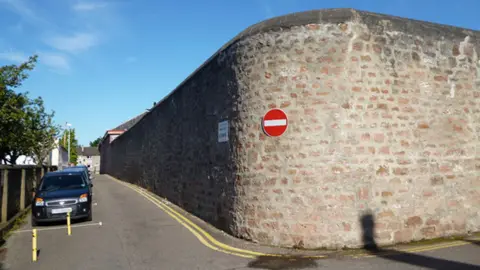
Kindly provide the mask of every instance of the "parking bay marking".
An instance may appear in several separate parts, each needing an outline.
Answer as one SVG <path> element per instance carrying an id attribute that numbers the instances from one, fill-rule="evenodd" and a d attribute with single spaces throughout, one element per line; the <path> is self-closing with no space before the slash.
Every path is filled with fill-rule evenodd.
<path id="1" fill-rule="evenodd" d="M 104 224 L 101 222 L 96 222 L 98 223 L 79 224 L 75 225 L 71 225 L 71 228 L 85 227 L 90 226 L 101 226 Z M 37 231 L 44 231 L 53 230 L 57 230 L 61 229 L 64 230 L 68 227 L 66 226 L 54 226 L 56 227 L 46 228 L 38 228 L 37 226 Z M 28 232 L 31 233 L 32 231 L 32 229 L 28 230 L 20 230 L 12 232 L 14 233 L 24 233 Z"/>

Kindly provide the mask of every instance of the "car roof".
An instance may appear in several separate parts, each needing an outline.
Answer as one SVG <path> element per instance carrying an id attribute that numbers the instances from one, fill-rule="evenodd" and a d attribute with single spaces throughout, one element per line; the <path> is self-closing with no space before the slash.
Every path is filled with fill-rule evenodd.
<path id="1" fill-rule="evenodd" d="M 64 171 L 85 171 L 86 169 L 86 167 L 68 167 L 64 169 L 62 170 Z"/>
<path id="2" fill-rule="evenodd" d="M 55 171 L 53 172 L 49 172 L 44 175 L 44 177 L 54 176 L 61 175 L 80 175 L 83 173 L 80 171 Z"/>
<path id="3" fill-rule="evenodd" d="M 77 165 L 75 166 L 71 166 L 66 168 L 88 168 L 84 165 Z"/>

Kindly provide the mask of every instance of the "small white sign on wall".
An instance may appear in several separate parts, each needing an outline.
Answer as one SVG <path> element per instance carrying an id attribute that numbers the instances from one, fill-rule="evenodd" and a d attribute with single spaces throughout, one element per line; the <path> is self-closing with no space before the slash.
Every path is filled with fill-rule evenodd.
<path id="1" fill-rule="evenodd" d="M 228 125 L 228 121 L 223 121 L 218 123 L 218 142 L 227 142 L 228 140 L 228 129 L 229 131 Z"/>

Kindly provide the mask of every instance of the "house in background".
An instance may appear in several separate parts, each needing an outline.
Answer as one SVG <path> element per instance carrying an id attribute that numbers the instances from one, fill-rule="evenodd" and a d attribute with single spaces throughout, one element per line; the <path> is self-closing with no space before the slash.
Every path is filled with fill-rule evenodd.
<path id="1" fill-rule="evenodd" d="M 58 170 L 61 170 L 67 167 L 69 163 L 68 152 L 64 147 L 59 144 L 59 139 L 55 139 L 55 147 L 50 153 L 47 164 L 53 166 L 57 166 Z"/>
<path id="2" fill-rule="evenodd" d="M 58 171 L 68 166 L 68 151 L 63 147 L 59 144 L 59 140 L 57 137 L 55 140 L 54 148 L 50 151 L 48 155 L 43 162 L 43 165 L 56 166 L 58 167 Z M 17 158 L 16 163 L 18 165 L 41 165 L 36 162 L 35 158 L 31 156 L 22 155 Z M 0 160 L 0 164 L 4 164 L 4 162 Z"/>
<path id="3" fill-rule="evenodd" d="M 140 114 L 133 118 L 112 129 L 106 131 L 103 137 L 98 146 L 98 149 L 102 156 L 101 160 L 100 173 L 105 173 L 107 167 L 108 167 L 109 163 L 107 159 L 109 151 L 109 146 L 115 139 L 133 126 L 142 119 L 146 112 Z"/>
<path id="4" fill-rule="evenodd" d="M 80 146 L 76 148 L 77 152 L 77 165 L 84 165 L 88 167 L 90 171 L 94 173 L 98 173 L 100 169 L 100 153 L 97 147 L 86 147 Z"/>

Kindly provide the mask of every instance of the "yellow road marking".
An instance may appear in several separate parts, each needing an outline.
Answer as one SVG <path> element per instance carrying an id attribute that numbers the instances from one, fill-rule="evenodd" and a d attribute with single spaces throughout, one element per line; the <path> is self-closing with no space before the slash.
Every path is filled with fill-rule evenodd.
<path id="1" fill-rule="evenodd" d="M 138 192 L 144 196 L 145 196 L 159 204 L 160 204 L 166 208 L 165 211 L 169 212 L 169 214 L 172 214 L 186 222 L 188 226 L 195 225 L 191 227 L 193 227 L 210 241 L 214 244 L 228 250 L 250 254 L 258 256 L 263 256 L 268 255 L 272 256 L 276 254 L 268 254 L 257 252 L 241 249 L 229 246 L 219 242 L 216 240 L 206 232 L 201 229 L 195 224 L 180 214 L 175 212 L 175 210 L 173 210 L 162 202 L 155 198 L 149 194 L 146 193 L 139 189 L 138 188 Z M 133 187 L 131 188 L 135 189 L 137 188 Z"/>
<path id="2" fill-rule="evenodd" d="M 214 238 L 208 233 L 202 229 L 197 225 L 161 201 L 140 188 L 128 183 L 123 182 L 112 177 L 111 179 L 133 190 L 141 195 L 153 203 L 162 210 L 181 224 L 196 236 L 199 241 L 206 246 L 214 250 L 233 255 L 250 258 L 255 258 L 258 256 L 283 257 L 288 258 L 293 257 L 292 255 L 282 254 L 273 254 L 257 252 L 233 247 L 226 244 L 220 242 Z M 316 256 L 304 256 L 304 258 L 308 258 L 315 259 L 325 258 L 327 256 L 321 255 Z M 211 244 L 206 240 L 208 239 L 211 243 Z"/>
<path id="3" fill-rule="evenodd" d="M 214 237 L 177 211 L 170 207 L 160 200 L 149 194 L 149 192 L 142 188 L 135 185 L 118 180 L 108 175 L 109 178 L 133 190 L 147 199 L 177 221 L 195 235 L 200 242 L 211 249 L 221 252 L 241 257 L 254 258 L 258 256 L 283 257 L 286 258 L 293 257 L 292 255 L 282 254 L 271 254 L 252 251 L 233 247 L 218 241 Z M 373 254 L 365 253 L 357 255 L 352 255 L 353 258 L 365 258 L 394 255 L 400 253 L 412 253 L 430 251 L 447 248 L 468 245 L 470 242 L 462 241 L 455 241 L 447 243 L 429 246 L 417 247 L 400 250 L 392 250 L 392 251 L 377 255 Z M 304 258 L 319 259 L 327 257 L 324 255 L 319 255 L 315 256 L 301 256 Z"/>
<path id="4" fill-rule="evenodd" d="M 214 238 L 208 233 L 202 229 L 194 223 L 167 205 L 151 195 L 138 188 L 139 192 L 164 206 L 173 214 L 180 218 L 200 232 L 204 236 L 215 245 L 227 250 L 230 250 L 236 252 L 240 252 L 249 254 L 257 256 L 263 256 L 284 257 L 292 257 L 291 255 L 275 254 L 271 254 L 252 251 L 233 247 L 220 242 Z M 309 256 L 313 258 L 317 257 L 322 258 L 326 256 Z M 135 189 L 137 187 L 132 187 Z"/>
<path id="5" fill-rule="evenodd" d="M 468 244 L 467 242 L 450 242 L 452 243 L 444 244 L 440 244 L 432 246 L 421 247 L 408 249 L 403 250 L 401 251 L 408 252 L 419 252 L 428 251 L 446 248 L 460 246 Z"/>
<path id="6" fill-rule="evenodd" d="M 196 231 L 192 228 L 183 222 L 182 220 L 175 216 L 169 213 L 169 211 L 162 206 L 162 205 L 155 201 L 147 197 L 142 195 L 144 197 L 151 202 L 168 214 L 170 216 L 176 220 L 193 234 L 194 234 L 201 243 L 210 248 L 216 251 L 222 252 L 227 254 L 234 255 L 247 258 L 255 258 L 255 256 L 240 254 L 227 251 L 219 249 L 219 248 L 213 246 L 207 241 Z M 136 190 L 135 191 L 139 193 L 141 193 Z"/>
<path id="7" fill-rule="evenodd" d="M 197 227 L 200 231 L 199 233 L 187 223 L 192 223 L 180 214 L 176 214 L 173 209 L 169 207 L 162 202 L 150 195 L 150 194 L 146 193 L 140 189 L 133 186 L 127 186 L 143 196 L 156 205 L 169 215 L 176 220 L 193 233 L 197 236 L 202 243 L 207 245 L 208 247 L 212 248 L 211 244 L 200 234 L 208 234 Z M 254 258 L 257 256 L 275 256 L 275 254 L 268 254 L 251 251 L 247 250 L 239 249 L 232 247 L 230 249 L 226 249 L 233 252 L 226 252 L 229 254 L 246 256 L 243 254 L 239 254 L 236 252 L 242 252 L 251 255 L 245 255 L 249 258 Z M 213 247 L 214 250 L 221 251 L 217 247 Z"/>
<path id="8" fill-rule="evenodd" d="M 421 252 L 430 251 L 447 248 L 461 246 L 470 244 L 469 242 L 465 241 L 453 241 L 455 242 L 451 242 L 440 244 L 427 246 L 408 248 L 404 249 L 392 250 L 390 252 L 386 252 L 382 254 L 375 255 L 375 254 L 364 253 L 352 256 L 355 258 L 368 258 L 373 257 L 386 256 L 395 255 L 401 253 L 416 253 Z"/>

